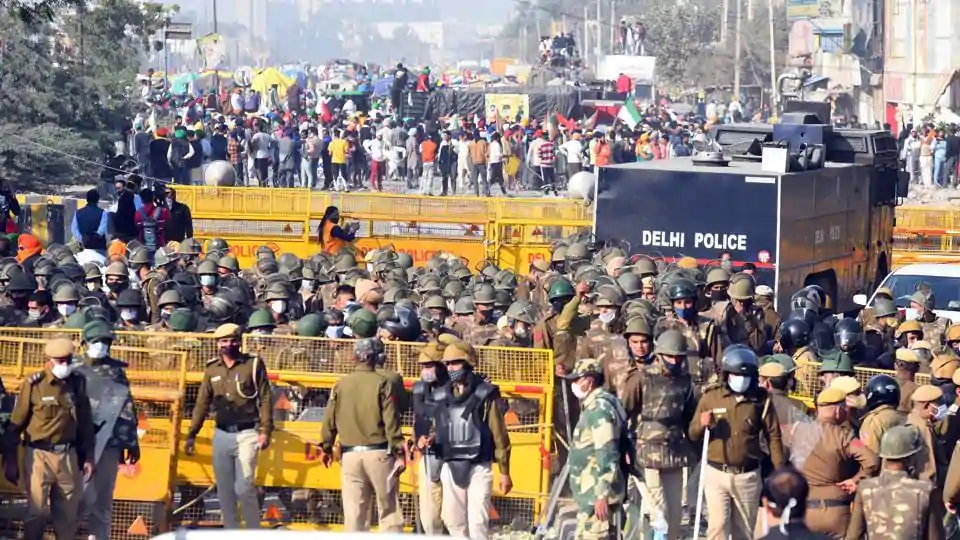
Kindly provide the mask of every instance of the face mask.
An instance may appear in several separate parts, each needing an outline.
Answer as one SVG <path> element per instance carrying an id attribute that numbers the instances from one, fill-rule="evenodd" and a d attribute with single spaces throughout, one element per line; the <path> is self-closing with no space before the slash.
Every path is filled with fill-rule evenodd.
<path id="1" fill-rule="evenodd" d="M 96 291 L 100 289 L 100 285 L 98 282 L 90 281 L 91 282 L 86 282 L 86 288 L 90 291 Z"/>
<path id="2" fill-rule="evenodd" d="M 522 323 L 517 323 L 514 328 L 514 332 L 516 336 L 520 338 L 524 338 L 528 336 L 528 331 L 526 325 Z"/>
<path id="3" fill-rule="evenodd" d="M 108 289 L 113 293 L 117 294 L 123 291 L 126 287 L 126 283 L 118 282 L 120 283 L 111 283 L 107 284 Z"/>
<path id="4" fill-rule="evenodd" d="M 240 345 L 229 345 L 228 346 L 220 347 L 221 354 L 230 358 L 238 358 L 240 354 Z"/>
<path id="5" fill-rule="evenodd" d="M 68 363 L 66 364 L 55 363 L 51 369 L 52 374 L 57 378 L 62 380 L 67 378 L 71 374 L 72 370 L 72 365 Z"/>
<path id="6" fill-rule="evenodd" d="M 200 282 L 202 286 L 209 287 L 216 285 L 217 281 L 217 276 L 211 275 L 201 275 L 200 278 Z"/>
<path id="7" fill-rule="evenodd" d="M 449 378 L 454 382 L 461 381 L 465 377 L 467 373 L 467 369 L 461 369 L 455 371 L 453 370 L 449 371 Z"/>
<path id="8" fill-rule="evenodd" d="M 303 280 L 301 284 L 301 288 L 304 290 L 308 291 L 312 291 L 314 287 L 314 281 L 312 280 Z"/>
<path id="9" fill-rule="evenodd" d="M 571 390 L 572 392 L 578 400 L 583 400 L 588 394 L 588 392 L 583 390 L 579 384 L 571 384 Z"/>
<path id="10" fill-rule="evenodd" d="M 750 385 L 751 380 L 749 377 L 738 375 L 729 375 L 728 382 L 729 387 L 734 393 L 741 394 L 746 392 Z"/>
<path id="11" fill-rule="evenodd" d="M 251 331 L 251 334 L 256 335 L 267 335 L 270 333 L 269 330 L 262 328 L 256 328 Z"/>
<path id="12" fill-rule="evenodd" d="M 607 312 L 600 313 L 598 317 L 600 321 L 604 324 L 609 324 L 615 320 L 616 316 L 616 312 L 611 311 Z"/>
<path id="13" fill-rule="evenodd" d="M 60 304 L 57 306 L 57 310 L 60 315 L 67 317 L 73 314 L 77 310 L 77 306 L 72 304 Z"/>
<path id="14" fill-rule="evenodd" d="M 137 310 L 129 309 L 121 310 L 121 318 L 125 321 L 134 321 L 138 316 Z"/>
<path id="15" fill-rule="evenodd" d="M 688 320 L 694 315 L 695 311 L 691 308 L 690 309 L 686 308 L 674 308 L 676 315 L 679 319 Z"/>
<path id="16" fill-rule="evenodd" d="M 339 326 L 330 326 L 325 330 L 325 335 L 327 338 L 336 339 L 341 337 L 341 331 L 343 327 Z"/>
<path id="17" fill-rule="evenodd" d="M 672 363 L 666 362 L 662 362 L 668 372 L 672 375 L 678 375 L 682 373 L 683 369 L 683 364 L 680 362 Z"/>
<path id="18" fill-rule="evenodd" d="M 486 323 L 491 323 L 494 319 L 494 311 L 492 310 L 481 311 L 480 314 L 483 322 Z"/>
<path id="19" fill-rule="evenodd" d="M 938 420 L 942 420 L 947 414 L 948 408 L 946 404 L 940 404 L 937 408 L 934 419 Z"/>
<path id="20" fill-rule="evenodd" d="M 270 306 L 272 311 L 277 314 L 282 314 L 286 311 L 286 300 L 275 300 L 270 302 Z"/>
<path id="21" fill-rule="evenodd" d="M 30 320 L 39 320 L 42 316 L 41 312 L 38 310 L 29 310 L 28 312 L 28 316 Z"/>
<path id="22" fill-rule="evenodd" d="M 165 321 L 169 321 L 169 320 L 172 315 L 172 309 L 171 311 L 163 310 L 160 314 L 160 318 Z"/>
<path id="23" fill-rule="evenodd" d="M 166 198 L 165 201 L 168 208 L 172 208 L 174 201 L 172 198 Z"/>
<path id="24" fill-rule="evenodd" d="M 436 369 L 422 369 L 421 372 L 421 380 L 428 383 L 432 383 L 437 380 Z"/>
<path id="25" fill-rule="evenodd" d="M 87 357 L 94 359 L 101 359 L 107 357 L 109 350 L 109 345 L 104 342 L 97 342 L 89 345 L 87 349 Z"/>
<path id="26" fill-rule="evenodd" d="M 558 314 L 562 312 L 564 307 L 565 307 L 565 303 L 561 302 L 553 301 L 550 304 L 553 311 Z"/>

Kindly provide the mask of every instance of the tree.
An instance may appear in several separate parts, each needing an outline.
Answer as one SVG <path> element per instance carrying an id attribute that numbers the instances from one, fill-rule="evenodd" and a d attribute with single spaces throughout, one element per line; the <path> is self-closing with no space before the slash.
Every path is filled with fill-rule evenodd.
<path id="1" fill-rule="evenodd" d="M 6 2 L 7 13 L 0 12 L 0 38 L 4 45 L 3 63 L 0 67 L 0 116 L 3 120 L 3 145 L 0 149 L 0 173 L 16 183 L 19 189 L 51 189 L 61 185 L 92 182 L 97 178 L 86 161 L 99 162 L 120 136 L 127 120 L 132 114 L 133 97 L 132 86 L 151 34 L 166 22 L 166 13 L 161 6 L 150 3 L 138 4 L 130 0 L 102 0 L 92 9 L 58 11 L 52 19 L 24 18 Z M 72 158 L 71 166 L 63 162 Z"/>
<path id="2" fill-rule="evenodd" d="M 0 8 L 4 9 L 9 14 L 22 21 L 34 23 L 44 21 L 52 21 L 57 11 L 63 8 L 78 8 L 85 4 L 87 0 L 0 0 Z"/>

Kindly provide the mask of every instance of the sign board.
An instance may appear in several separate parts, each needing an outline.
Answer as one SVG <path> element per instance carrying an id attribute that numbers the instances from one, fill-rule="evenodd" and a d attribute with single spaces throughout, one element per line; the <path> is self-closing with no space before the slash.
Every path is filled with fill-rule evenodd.
<path id="1" fill-rule="evenodd" d="M 192 23 L 169 22 L 164 30 L 164 38 L 167 40 L 192 40 L 193 38 Z"/>
<path id="2" fill-rule="evenodd" d="M 787 18 L 791 21 L 820 18 L 827 18 L 835 16 L 835 9 L 832 4 L 839 4 L 838 2 L 827 0 L 786 0 Z"/>

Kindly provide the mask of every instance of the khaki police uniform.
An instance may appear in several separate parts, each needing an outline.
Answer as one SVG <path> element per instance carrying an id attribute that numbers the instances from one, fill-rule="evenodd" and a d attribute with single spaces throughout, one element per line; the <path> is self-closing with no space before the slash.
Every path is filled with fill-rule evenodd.
<path id="1" fill-rule="evenodd" d="M 400 413 L 393 383 L 375 369 L 372 362 L 357 363 L 353 372 L 339 380 L 334 387 L 328 403 L 321 430 L 321 448 L 324 453 L 332 456 L 338 436 L 341 453 L 341 472 L 345 530 L 355 532 L 370 530 L 372 505 L 376 501 L 380 531 L 402 532 L 403 518 L 399 504 L 397 480 L 392 478 L 398 456 L 403 455 L 404 439 L 401 430 Z"/>
<path id="2" fill-rule="evenodd" d="M 16 446 L 23 434 L 24 449 L 23 462 L 27 500 L 27 510 L 24 519 L 24 539 L 37 540 L 42 539 L 47 519 L 52 517 L 57 540 L 76 538 L 80 506 L 83 494 L 83 462 L 93 465 L 95 440 L 89 399 L 86 393 L 84 379 L 75 373 L 61 380 L 48 368 L 27 378 L 21 387 L 6 435 L 5 453 L 9 456 L 16 453 Z M 72 343 L 65 339 L 55 339 L 46 346 L 47 358 L 63 358 L 72 356 L 74 349 Z"/>
<path id="3" fill-rule="evenodd" d="M 265 364 L 255 355 L 241 354 L 239 358 L 229 363 L 221 356 L 208 359 L 187 436 L 188 440 L 195 439 L 202 426 L 209 407 L 213 406 L 216 426 L 212 440 L 214 473 L 225 529 L 238 528 L 237 503 L 239 498 L 245 528 L 259 528 L 261 515 L 254 481 L 257 456 L 259 452 L 258 436 L 262 434 L 269 438 L 273 432 L 272 403 L 271 389 Z M 241 335 L 239 326 L 225 323 L 214 332 L 215 339 Z"/>

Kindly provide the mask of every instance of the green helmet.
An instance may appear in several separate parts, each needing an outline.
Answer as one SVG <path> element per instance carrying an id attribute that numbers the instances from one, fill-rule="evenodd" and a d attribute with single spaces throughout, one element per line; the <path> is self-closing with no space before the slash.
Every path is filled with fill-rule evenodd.
<path id="1" fill-rule="evenodd" d="M 723 283 L 729 283 L 730 279 L 730 273 L 726 269 L 715 267 L 709 270 L 706 275 L 706 285 L 709 287 L 714 284 Z"/>
<path id="2" fill-rule="evenodd" d="M 336 258 L 334 265 L 334 269 L 337 274 L 343 274 L 354 268 L 358 267 L 356 261 L 352 256 L 341 255 Z"/>
<path id="3" fill-rule="evenodd" d="M 163 292 L 158 301 L 158 307 L 162 308 L 169 305 L 175 305 L 180 306 L 185 303 L 181 293 L 176 289 L 170 289 Z"/>
<path id="4" fill-rule="evenodd" d="M 179 243 L 177 251 L 177 255 L 200 255 L 202 250 L 200 243 L 196 240 L 192 238 L 188 238 Z"/>
<path id="5" fill-rule="evenodd" d="M 292 253 L 282 253 L 277 260 L 279 268 L 284 269 L 302 268 L 303 263 L 301 259 Z"/>
<path id="6" fill-rule="evenodd" d="M 566 254 L 568 246 L 565 244 L 558 244 L 553 250 L 551 254 L 551 263 L 556 263 L 565 261 Z"/>
<path id="7" fill-rule="evenodd" d="M 224 239 L 220 238 L 213 238 L 207 241 L 206 246 L 205 252 L 209 254 L 210 253 L 215 252 L 226 253 L 229 248 L 228 243 Z"/>
<path id="8" fill-rule="evenodd" d="M 189 308 L 182 307 L 174 309 L 170 317 L 168 324 L 171 329 L 178 332 L 193 332 L 197 330 L 198 320 L 196 313 Z"/>
<path id="9" fill-rule="evenodd" d="M 513 297 L 510 291 L 504 290 L 496 290 L 495 296 L 494 307 L 498 309 L 505 309 L 509 307 L 513 302 Z"/>
<path id="10" fill-rule="evenodd" d="M 627 301 L 621 308 L 628 319 L 637 316 L 642 316 L 651 320 L 656 319 L 658 314 L 655 306 L 648 300 L 640 298 Z"/>
<path id="11" fill-rule="evenodd" d="M 87 323 L 87 317 L 85 311 L 77 311 L 68 317 L 64 325 L 64 329 L 82 330 Z"/>
<path id="12" fill-rule="evenodd" d="M 235 273 L 240 271 L 238 260 L 233 255 L 227 255 L 220 258 L 217 262 L 218 267 L 227 269 Z"/>
<path id="13" fill-rule="evenodd" d="M 656 262 L 648 257 L 644 256 L 640 256 L 632 265 L 632 271 L 641 277 L 645 277 L 649 275 L 656 276 L 659 272 Z"/>
<path id="14" fill-rule="evenodd" d="M 622 272 L 616 279 L 617 283 L 624 293 L 629 296 L 634 295 L 639 295 L 642 291 L 642 282 L 640 277 L 638 274 L 630 272 Z"/>
<path id="15" fill-rule="evenodd" d="M 441 296 L 444 298 L 455 298 L 459 297 L 465 288 L 462 282 L 458 280 L 454 279 L 455 280 L 449 280 L 443 287 Z"/>
<path id="16" fill-rule="evenodd" d="M 310 313 L 303 316 L 296 324 L 296 331 L 298 336 L 305 337 L 319 337 L 323 335 L 327 327 L 326 321 L 320 314 L 314 313 Z"/>
<path id="17" fill-rule="evenodd" d="M 442 296 L 438 295 L 431 295 L 424 300 L 422 307 L 428 309 L 448 309 L 446 301 Z"/>
<path id="18" fill-rule="evenodd" d="M 141 265 L 150 263 L 150 255 L 149 250 L 145 247 L 134 249 L 129 258 L 129 263 L 134 264 Z"/>
<path id="19" fill-rule="evenodd" d="M 413 260 L 411 255 L 407 253 L 398 253 L 396 257 L 396 261 L 399 266 L 405 270 L 413 266 Z"/>
<path id="20" fill-rule="evenodd" d="M 100 280 L 102 277 L 102 272 L 101 267 L 96 264 L 92 263 L 85 263 L 83 267 L 85 278 L 87 280 Z"/>
<path id="21" fill-rule="evenodd" d="M 611 285 L 603 285 L 597 288 L 597 299 L 594 304 L 598 307 L 621 307 L 625 301 L 623 293 L 617 286 Z"/>
<path id="22" fill-rule="evenodd" d="M 111 342 L 116 338 L 109 324 L 103 321 L 95 320 L 84 325 L 82 331 L 82 339 L 84 343 L 93 343 L 99 341 L 109 341 Z"/>
<path id="23" fill-rule="evenodd" d="M 912 456 L 921 450 L 924 446 L 919 430 L 913 425 L 902 425 L 892 427 L 885 431 L 880 441 L 879 456 L 884 459 L 900 460 Z"/>
<path id="24" fill-rule="evenodd" d="M 744 300 L 752 300 L 755 295 L 755 287 L 752 279 L 738 279 L 729 285 L 728 290 L 728 295 L 731 299 L 743 301 Z"/>
<path id="25" fill-rule="evenodd" d="M 682 333 L 675 329 L 671 329 L 663 332 L 655 341 L 654 353 L 672 356 L 687 356 L 688 348 L 687 340 Z"/>
<path id="26" fill-rule="evenodd" d="M 572 298 L 575 294 L 573 285 L 567 279 L 557 279 L 550 287 L 548 294 L 549 301 L 552 301 L 563 298 Z"/>
<path id="27" fill-rule="evenodd" d="M 79 302 L 80 298 L 79 292 L 75 284 L 71 282 L 61 282 L 62 284 L 57 287 L 52 296 L 53 303 L 64 303 Z"/>
<path id="28" fill-rule="evenodd" d="M 884 298 L 875 298 L 873 304 L 874 313 L 876 317 L 897 316 L 899 312 L 894 301 Z"/>
<path id="29" fill-rule="evenodd" d="M 255 259 L 258 261 L 262 259 L 276 259 L 276 255 L 275 251 L 268 246 L 263 245 L 258 247 L 255 253 Z"/>
<path id="30" fill-rule="evenodd" d="M 473 314 L 475 311 L 475 304 L 473 300 L 470 296 L 463 296 L 456 300 L 454 310 L 455 315 L 464 315 Z"/>
<path id="31" fill-rule="evenodd" d="M 510 319 L 523 322 L 531 325 L 535 324 L 539 319 L 539 314 L 536 305 L 530 302 L 522 300 L 519 300 L 512 303 L 506 311 L 506 316 Z"/>
<path id="32" fill-rule="evenodd" d="M 198 265 L 197 270 L 197 275 L 218 275 L 218 263 L 210 259 L 205 259 Z"/>
<path id="33" fill-rule="evenodd" d="M 623 333 L 624 336 L 637 335 L 645 335 L 651 337 L 653 335 L 649 324 L 645 316 L 634 316 L 627 320 L 625 331 Z"/>
<path id="34" fill-rule="evenodd" d="M 693 281 L 685 278 L 679 278 L 671 282 L 668 287 L 668 293 L 667 295 L 669 300 L 677 300 L 690 298 L 695 299 L 698 297 L 698 293 L 697 288 Z"/>
<path id="35" fill-rule="evenodd" d="M 586 260 L 590 258 L 589 248 L 587 244 L 582 242 L 576 242 L 567 247 L 564 259 L 568 264 L 572 262 Z"/>
<path id="36" fill-rule="evenodd" d="M 154 265 L 157 267 L 162 267 L 170 264 L 174 260 L 170 249 L 166 247 L 162 247 L 156 250 L 154 254 Z"/>
<path id="37" fill-rule="evenodd" d="M 353 337 L 360 339 L 373 337 L 377 334 L 378 324 L 377 315 L 366 309 L 358 309 L 349 316 L 346 323 L 353 333 Z"/>
<path id="38" fill-rule="evenodd" d="M 249 329 L 264 328 L 275 328 L 276 324 L 269 310 L 265 309 L 259 309 L 250 314 L 246 327 Z"/>
<path id="39" fill-rule="evenodd" d="M 289 289 L 284 283 L 278 282 L 273 282 L 266 289 L 264 297 L 264 301 L 281 300 L 289 300 L 291 295 Z"/>
<path id="40" fill-rule="evenodd" d="M 494 304 L 496 301 L 496 292 L 494 288 L 488 284 L 482 284 L 474 291 L 473 300 L 474 304 Z"/>

